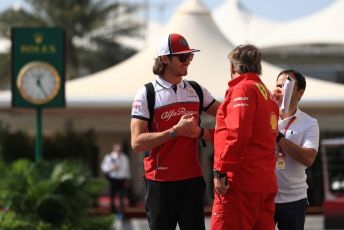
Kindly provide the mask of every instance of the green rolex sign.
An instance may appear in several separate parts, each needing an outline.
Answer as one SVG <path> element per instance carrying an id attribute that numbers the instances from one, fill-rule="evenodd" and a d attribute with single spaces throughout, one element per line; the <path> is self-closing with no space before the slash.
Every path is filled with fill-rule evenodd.
<path id="1" fill-rule="evenodd" d="M 60 28 L 12 28 L 12 107 L 33 108 L 65 107 L 65 89 L 64 85 L 65 79 L 65 58 L 64 31 Z"/>
<path id="2" fill-rule="evenodd" d="M 65 49 L 64 40 L 65 38 L 63 29 L 59 28 L 12 28 L 12 107 L 28 108 L 32 108 L 36 109 L 36 127 L 35 150 L 35 158 L 36 162 L 41 161 L 42 151 L 42 111 L 44 108 L 61 107 L 65 107 L 65 62 L 64 58 L 65 54 Z"/>

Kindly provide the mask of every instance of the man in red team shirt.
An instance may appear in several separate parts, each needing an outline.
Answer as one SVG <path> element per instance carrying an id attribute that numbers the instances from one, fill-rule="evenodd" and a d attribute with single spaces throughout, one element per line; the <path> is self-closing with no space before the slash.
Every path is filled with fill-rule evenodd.
<path id="1" fill-rule="evenodd" d="M 224 100 L 218 110 L 216 117 L 216 124 L 214 140 L 214 182 L 215 194 L 212 212 L 211 225 L 212 230 L 271 230 L 275 229 L 273 217 L 274 213 L 274 200 L 277 189 L 275 174 L 275 148 L 277 132 L 278 110 L 277 104 L 259 77 L 262 71 L 261 62 L 261 51 L 253 45 L 242 45 L 235 48 L 229 55 L 231 74 L 231 78 Z"/>
<path id="2" fill-rule="evenodd" d="M 154 114 L 151 118 L 147 98 L 148 91 L 145 86 L 139 90 L 133 102 L 131 126 L 131 143 L 134 151 L 140 152 L 151 150 L 145 155 L 144 162 L 146 189 L 145 204 L 150 230 L 175 230 L 177 222 L 181 230 L 195 229 L 200 230 L 205 229 L 203 205 L 203 197 L 205 189 L 205 185 L 198 157 L 198 141 L 204 134 L 198 124 L 199 114 L 199 105 L 207 113 L 215 115 L 219 104 L 210 94 L 207 90 L 199 86 L 199 90 L 203 96 L 203 104 L 200 105 L 200 99 L 195 89 L 189 82 L 182 78 L 187 75 L 188 67 L 192 60 L 194 53 L 199 50 L 191 49 L 183 36 L 176 34 L 170 34 L 163 39 L 158 51 L 158 56 L 153 67 L 153 72 L 156 76 L 152 83 L 155 95 L 154 106 Z"/>

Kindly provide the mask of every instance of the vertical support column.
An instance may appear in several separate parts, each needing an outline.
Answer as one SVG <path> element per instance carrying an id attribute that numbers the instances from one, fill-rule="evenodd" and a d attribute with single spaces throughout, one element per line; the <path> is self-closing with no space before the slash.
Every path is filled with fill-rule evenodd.
<path id="1" fill-rule="evenodd" d="M 41 160 L 42 154 L 42 109 L 39 105 L 37 108 L 36 106 L 36 130 L 35 147 L 35 162 L 37 163 Z"/>

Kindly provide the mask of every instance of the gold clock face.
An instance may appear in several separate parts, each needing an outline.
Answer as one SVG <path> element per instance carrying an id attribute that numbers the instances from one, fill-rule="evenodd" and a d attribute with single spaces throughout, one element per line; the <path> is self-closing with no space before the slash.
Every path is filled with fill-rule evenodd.
<path id="1" fill-rule="evenodd" d="M 45 62 L 40 62 L 31 62 L 23 66 L 18 75 L 17 82 L 17 86 L 20 94 L 23 98 L 29 102 L 37 105 L 41 105 L 47 103 L 53 99 L 58 94 L 60 87 L 61 83 L 61 79 L 56 69 L 51 65 Z"/>

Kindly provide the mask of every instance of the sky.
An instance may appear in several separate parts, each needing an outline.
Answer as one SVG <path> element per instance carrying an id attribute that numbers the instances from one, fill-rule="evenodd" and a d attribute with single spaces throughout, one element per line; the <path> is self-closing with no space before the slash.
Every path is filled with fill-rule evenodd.
<path id="1" fill-rule="evenodd" d="M 256 15 L 278 21 L 285 21 L 297 18 L 317 11 L 327 6 L 336 0 L 240 0 L 243 6 Z M 151 20 L 166 23 L 169 19 L 175 10 L 184 0 L 127 0 L 128 2 L 147 3 L 150 9 L 149 18 Z M 17 7 L 24 2 L 21 0 L 0 0 L 0 11 L 13 6 Z M 212 9 L 213 9 L 219 6 L 227 0 L 202 0 L 205 5 Z M 107 0 L 111 2 L 119 1 L 117 0 Z"/>

